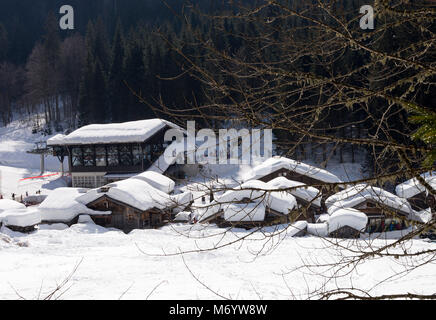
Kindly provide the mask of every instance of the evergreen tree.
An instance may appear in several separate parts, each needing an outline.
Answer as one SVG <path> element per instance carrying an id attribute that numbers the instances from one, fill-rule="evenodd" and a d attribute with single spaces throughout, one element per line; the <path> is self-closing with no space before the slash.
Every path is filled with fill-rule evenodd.
<path id="1" fill-rule="evenodd" d="M 122 26 L 120 21 L 118 21 L 113 42 L 112 51 L 112 61 L 111 66 L 108 87 L 109 85 L 109 95 L 112 121 L 116 122 L 120 120 L 124 111 L 123 109 L 126 100 L 128 96 L 128 91 L 126 86 L 124 83 L 125 75 L 124 70 L 125 50 L 125 46 L 123 33 Z"/>

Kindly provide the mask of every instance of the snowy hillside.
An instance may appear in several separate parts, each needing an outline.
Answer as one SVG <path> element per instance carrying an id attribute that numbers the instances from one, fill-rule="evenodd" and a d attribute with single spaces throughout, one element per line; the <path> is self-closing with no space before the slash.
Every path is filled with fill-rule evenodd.
<path id="1" fill-rule="evenodd" d="M 40 133 L 36 134 L 32 134 L 32 126 L 31 122 L 20 120 L 16 120 L 5 127 L 0 127 L 0 194 L 10 199 L 12 192 L 19 196 L 26 193 L 32 194 L 41 189 L 43 193 L 48 193 L 48 191 L 60 187 L 66 186 L 65 180 L 59 180 L 59 176 L 53 176 L 41 179 L 34 179 L 23 181 L 19 180 L 40 175 L 40 156 L 26 153 L 28 151 L 34 149 L 37 142 L 44 141 L 48 138 Z M 45 161 L 46 175 L 51 174 L 58 173 L 60 168 L 60 162 L 56 157 L 50 156 L 46 156 Z"/>

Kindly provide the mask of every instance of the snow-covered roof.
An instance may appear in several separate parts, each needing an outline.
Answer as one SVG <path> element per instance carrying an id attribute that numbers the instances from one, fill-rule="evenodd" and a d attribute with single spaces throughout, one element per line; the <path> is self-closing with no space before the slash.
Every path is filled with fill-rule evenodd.
<path id="1" fill-rule="evenodd" d="M 345 209 L 340 209 L 336 211 L 326 219 L 321 219 L 325 221 L 321 223 L 310 224 L 310 222 L 307 226 L 307 232 L 313 235 L 322 237 L 326 237 L 333 232 L 345 226 L 348 226 L 356 230 L 361 231 L 366 228 L 368 222 L 368 218 L 366 214 L 358 210 L 351 208 Z"/>
<path id="2" fill-rule="evenodd" d="M 334 212 L 330 217 L 328 221 L 328 232 L 331 233 L 345 226 L 348 226 L 358 231 L 365 229 L 368 222 L 368 218 L 366 214 L 358 210 L 351 208 L 345 209 L 340 209 Z"/>
<path id="3" fill-rule="evenodd" d="M 173 202 L 173 208 L 174 206 L 173 212 L 176 213 L 183 211 L 194 201 L 194 196 L 192 192 L 188 191 L 183 193 L 175 195 L 171 195 L 170 198 Z"/>
<path id="4" fill-rule="evenodd" d="M 12 209 L 6 210 L 0 213 L 0 221 L 3 225 L 7 226 L 24 227 L 29 227 L 34 226 L 41 223 L 41 216 L 40 212 L 38 208 L 24 208 L 19 209 Z"/>
<path id="5" fill-rule="evenodd" d="M 322 223 L 315 223 L 317 224 L 309 223 L 307 225 L 307 232 L 312 235 L 322 237 L 327 237 L 329 233 L 328 232 L 328 223 L 326 222 Z"/>
<path id="6" fill-rule="evenodd" d="M 423 223 L 427 223 L 432 219 L 432 215 L 431 208 L 427 208 L 418 212 L 413 213 L 410 218 L 410 220 L 411 220 Z"/>
<path id="7" fill-rule="evenodd" d="M 266 198 L 264 202 L 266 207 L 267 207 L 273 210 L 281 213 L 285 215 L 289 214 L 289 211 L 295 208 L 297 204 L 296 201 L 295 197 L 289 193 L 284 191 L 285 192 L 272 192 L 268 194 L 267 194 Z"/>
<path id="8" fill-rule="evenodd" d="M 51 222 L 49 221 L 69 222 L 81 214 L 97 215 L 104 214 L 110 214 L 110 212 L 105 212 L 95 211 L 88 208 L 82 203 L 78 201 L 79 197 L 84 195 L 87 189 L 73 188 L 59 188 L 52 191 L 44 201 L 38 207 L 41 213 L 42 221 Z"/>
<path id="9" fill-rule="evenodd" d="M 307 186 L 306 184 L 299 182 L 290 180 L 284 177 L 277 177 L 266 184 L 275 189 L 284 189 L 295 188 L 287 192 L 291 193 L 294 196 L 298 198 L 302 199 L 315 205 L 319 207 L 321 206 L 321 194 L 319 190 L 313 187 Z M 300 187 L 302 188 L 297 188 L 295 187 Z"/>
<path id="10" fill-rule="evenodd" d="M 133 179 L 129 179 L 109 184 L 104 187 L 91 190 L 76 199 L 81 203 L 86 205 L 104 196 L 106 196 L 112 199 L 119 201 L 139 210 L 144 211 L 154 208 L 163 209 L 171 207 L 173 203 L 169 195 L 153 187 L 146 182 L 140 179 Z"/>
<path id="11" fill-rule="evenodd" d="M 335 175 L 323 169 L 312 166 L 307 164 L 283 157 L 272 157 L 267 160 L 263 163 L 253 168 L 249 173 L 244 176 L 244 181 L 259 179 L 268 175 L 281 169 L 286 169 L 312 178 L 318 180 L 328 183 L 341 183 L 342 181 Z"/>
<path id="12" fill-rule="evenodd" d="M 296 221 L 288 227 L 286 234 L 288 237 L 292 237 L 303 233 L 307 231 L 307 227 L 308 225 L 307 221 Z"/>
<path id="13" fill-rule="evenodd" d="M 178 126 L 168 121 L 160 119 L 148 119 L 123 123 L 109 124 L 94 124 L 82 127 L 67 135 L 56 135 L 47 141 L 47 145 L 51 146 L 60 145 L 101 144 L 118 143 L 126 143 L 143 142 L 151 137 L 160 130 L 167 126 L 184 131 Z"/>
<path id="14" fill-rule="evenodd" d="M 286 192 L 273 191 L 272 193 L 267 191 L 277 189 L 259 180 L 251 180 L 232 190 L 226 192 L 211 203 L 209 205 L 197 207 L 197 212 L 201 222 L 206 220 L 213 216 L 222 210 L 225 211 L 230 205 L 237 204 L 236 202 L 241 201 L 245 199 L 249 199 L 251 203 L 257 204 L 261 201 L 264 206 L 281 213 L 286 214 L 296 206 L 296 200 L 294 196 Z M 230 207 L 231 213 L 233 209 L 237 210 L 238 207 Z M 258 210 L 255 217 L 260 217 L 260 213 Z M 242 205 L 246 205 L 244 202 Z"/>
<path id="15" fill-rule="evenodd" d="M 193 216 L 194 215 L 190 212 L 184 211 L 177 214 L 174 219 L 175 222 L 189 222 Z"/>
<path id="16" fill-rule="evenodd" d="M 413 178 L 398 185 L 397 186 L 395 191 L 398 196 L 408 199 L 422 192 L 426 192 L 427 190 L 418 180 L 417 178 Z M 431 172 L 427 172 L 421 175 L 430 186 L 434 189 L 436 189 L 436 170 Z"/>
<path id="17" fill-rule="evenodd" d="M 265 212 L 266 208 L 263 202 L 256 202 L 252 203 L 235 203 L 229 204 L 224 206 L 224 220 L 231 222 L 259 222 L 264 221 L 265 217 Z"/>
<path id="18" fill-rule="evenodd" d="M 13 209 L 23 209 L 27 207 L 23 204 L 9 199 L 1 199 L 0 202 L 0 213 L 3 211 Z"/>
<path id="19" fill-rule="evenodd" d="M 380 188 L 363 184 L 358 184 L 329 197 L 326 201 L 326 205 L 328 209 L 328 213 L 331 214 L 336 211 L 343 208 L 352 208 L 367 200 L 371 200 L 384 205 L 408 214 L 412 214 L 415 212 L 408 201 Z"/>
<path id="20" fill-rule="evenodd" d="M 131 177 L 131 179 L 137 179 L 145 181 L 153 187 L 161 191 L 166 193 L 170 193 L 174 191 L 175 183 L 173 180 L 159 173 L 151 171 L 147 171 L 140 174 Z"/>

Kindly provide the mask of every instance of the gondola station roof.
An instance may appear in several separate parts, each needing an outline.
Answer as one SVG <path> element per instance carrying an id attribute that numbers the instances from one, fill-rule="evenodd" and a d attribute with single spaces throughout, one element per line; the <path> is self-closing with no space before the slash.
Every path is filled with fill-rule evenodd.
<path id="1" fill-rule="evenodd" d="M 142 120 L 122 123 L 110 124 L 94 124 L 82 127 L 67 135 L 60 134 L 53 137 L 47 141 L 47 146 L 72 145 L 100 144 L 123 143 L 127 143 L 144 142 L 162 129 L 167 126 L 171 128 L 183 131 L 182 128 L 168 121 L 160 119 L 149 119 L 147 120 Z"/>

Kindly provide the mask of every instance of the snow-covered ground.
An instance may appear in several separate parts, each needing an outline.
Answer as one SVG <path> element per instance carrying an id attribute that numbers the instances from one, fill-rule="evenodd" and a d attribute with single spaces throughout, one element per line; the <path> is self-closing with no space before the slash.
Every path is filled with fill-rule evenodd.
<path id="1" fill-rule="evenodd" d="M 211 248 L 215 245 L 222 245 L 248 235 L 249 231 L 235 230 L 222 237 L 223 230 L 213 227 L 179 225 L 167 226 L 160 230 L 137 230 L 127 235 L 119 231 L 105 229 L 92 224 L 79 224 L 69 228 L 63 225 L 45 226 L 31 235 L 23 235 L 3 229 L 5 239 L 0 238 L 0 299 L 17 299 L 21 296 L 27 299 L 44 298 L 78 266 L 68 283 L 59 293 L 66 291 L 60 298 L 65 299 L 166 299 L 219 299 L 219 295 L 234 299 L 303 299 L 308 297 L 308 291 L 322 287 L 331 271 L 326 268 L 313 269 L 322 273 L 318 275 L 305 269 L 293 271 L 304 264 L 316 264 L 332 263 L 341 259 L 341 254 L 350 255 L 347 251 L 334 249 L 324 240 L 314 237 L 292 238 L 284 234 L 271 238 L 269 243 L 260 232 L 248 237 L 245 241 L 216 250 L 164 256 L 185 251 Z M 378 282 L 403 270 L 402 259 L 381 258 L 369 260 L 355 269 L 350 276 L 337 279 L 339 285 L 347 287 L 352 285 L 362 289 L 372 289 L 373 294 L 403 293 L 408 292 L 426 294 L 435 293 L 436 274 L 434 264 L 426 265 L 410 273 L 394 278 L 377 286 Z M 436 244 L 414 239 L 407 251 L 436 248 Z M 374 240 L 372 246 L 381 246 L 392 240 Z M 340 244 L 357 248 L 350 239 Z M 334 288 L 335 283 L 328 283 L 326 288 Z M 365 246 L 365 240 L 359 240 L 358 245 Z"/>
<path id="2" fill-rule="evenodd" d="M 11 198 L 12 192 L 19 196 L 28 192 L 29 196 L 39 190 L 44 194 L 48 194 L 50 190 L 60 187 L 66 187 L 66 181 L 57 175 L 39 179 L 34 179 L 19 181 L 26 178 L 40 176 L 40 155 L 29 154 L 26 152 L 35 148 L 35 142 L 45 141 L 48 138 L 39 134 L 32 134 L 32 128 L 31 123 L 19 120 L 15 120 L 6 127 L 0 127 L 0 192 L 4 197 Z M 46 155 L 45 160 L 46 175 L 58 173 L 60 169 L 60 161 L 55 157 Z"/>

